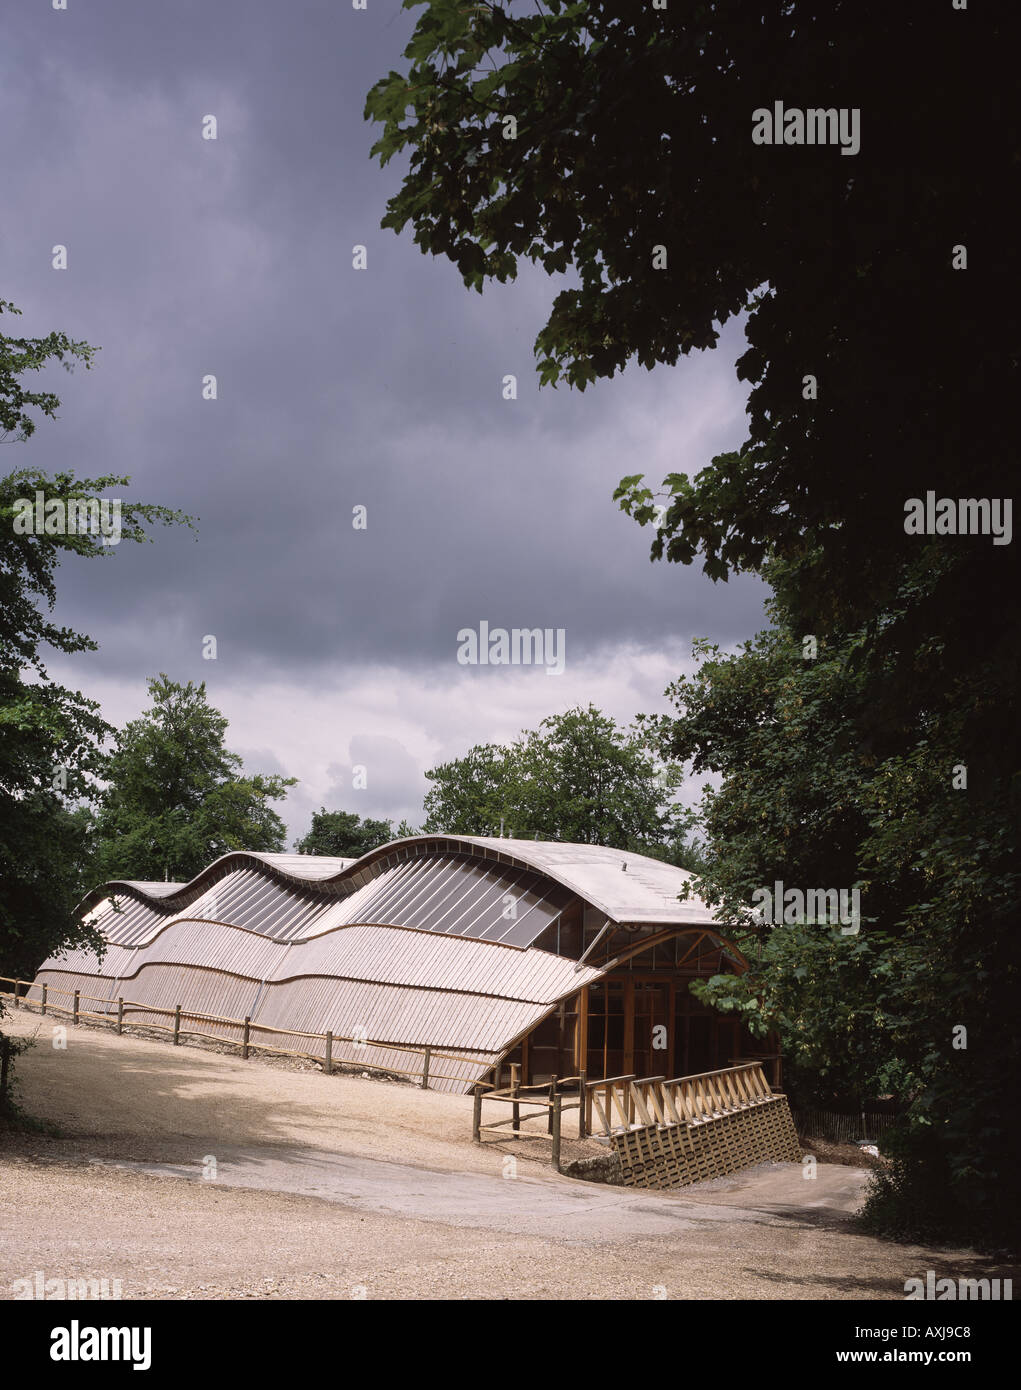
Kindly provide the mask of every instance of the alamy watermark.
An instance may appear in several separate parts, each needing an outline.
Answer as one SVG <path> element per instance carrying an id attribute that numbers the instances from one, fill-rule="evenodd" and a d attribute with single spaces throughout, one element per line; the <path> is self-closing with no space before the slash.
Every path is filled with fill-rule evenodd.
<path id="1" fill-rule="evenodd" d="M 151 1341 L 151 1328 L 134 1326 L 110 1327 L 82 1326 L 76 1318 L 67 1326 L 55 1327 L 51 1333 L 50 1359 L 54 1361 L 131 1361 L 133 1370 L 147 1371 L 152 1364 Z"/>
<path id="2" fill-rule="evenodd" d="M 1009 545 L 1012 540 L 1012 498 L 937 498 L 934 491 L 927 491 L 924 498 L 910 498 L 905 501 L 904 531 L 910 535 L 992 535 L 994 545 Z"/>
<path id="3" fill-rule="evenodd" d="M 752 142 L 758 145 L 840 145 L 842 155 L 856 155 L 860 149 L 860 108 L 808 108 L 784 107 L 783 101 L 775 101 L 772 108 L 756 108 L 752 114 Z"/>
<path id="4" fill-rule="evenodd" d="M 906 1279 L 904 1286 L 906 1300 L 967 1301 L 1012 1301 L 1012 1279 L 937 1278 L 933 1270 L 928 1270 L 924 1278 L 918 1277 Z"/>
<path id="5" fill-rule="evenodd" d="M 533 628 L 490 628 L 488 621 L 482 620 L 478 629 L 461 628 L 457 634 L 457 662 L 462 665 L 544 665 L 547 675 L 562 675 L 565 668 L 566 654 L 565 629 Z"/>
<path id="6" fill-rule="evenodd" d="M 116 1278 L 47 1277 L 43 1271 L 36 1270 L 33 1275 L 12 1280 L 12 1292 L 14 1300 L 119 1300 L 123 1297 L 121 1280 Z"/>
<path id="7" fill-rule="evenodd" d="M 73 535 L 80 534 L 96 536 L 104 544 L 117 545 L 121 538 L 121 499 L 45 497 L 44 492 L 37 490 L 33 499 L 21 498 L 15 500 L 13 526 L 14 534 L 57 535 Z"/>
<path id="8" fill-rule="evenodd" d="M 812 925 L 840 926 L 843 934 L 857 934 L 860 927 L 860 889 L 812 888 L 807 890 L 785 887 L 782 880 L 776 880 L 771 888 L 756 889 L 752 895 L 753 902 L 759 910 L 759 921 L 773 926 L 805 924 Z"/>

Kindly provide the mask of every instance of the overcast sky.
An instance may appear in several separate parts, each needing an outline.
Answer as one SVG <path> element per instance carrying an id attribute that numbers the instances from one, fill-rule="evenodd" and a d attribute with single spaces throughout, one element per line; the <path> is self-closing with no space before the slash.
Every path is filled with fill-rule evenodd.
<path id="1" fill-rule="evenodd" d="M 63 564 L 58 617 L 99 640 L 100 652 L 50 663 L 50 674 L 98 699 L 115 725 L 144 708 L 148 675 L 204 680 L 250 770 L 283 772 L 301 779 L 280 808 L 294 837 L 319 805 L 419 823 L 427 767 L 590 700 L 620 720 L 666 708 L 665 684 L 688 669 L 693 635 L 733 645 L 763 626 L 763 586 L 750 577 L 715 586 L 697 570 L 648 561 L 651 535 L 620 512 L 611 495 L 623 474 L 695 470 L 745 438 L 745 391 L 733 374 L 744 334 L 729 325 L 717 350 L 650 373 L 638 367 L 581 393 L 538 387 L 531 347 L 559 285 L 529 267 L 515 283 L 469 294 L 450 261 L 423 257 L 411 237 L 378 226 L 402 173 L 398 160 L 381 170 L 368 154 L 378 131 L 361 119 L 367 89 L 401 60 L 414 19 L 393 0 L 370 0 L 364 13 L 345 0 L 69 0 L 66 12 L 39 0 L 8 0 L 0 59 L 0 125 L 7 134 L 0 218 L 0 295 L 24 311 L 4 329 L 37 337 L 57 328 L 102 347 L 92 372 L 47 374 L 63 409 L 25 445 L 7 444 L 5 465 L 131 475 L 132 487 L 109 493 L 174 506 L 199 517 L 198 532 L 155 530 L 153 545 L 120 545 L 107 560 Z M 457 631 L 489 626 L 565 629 L 567 669 L 558 677 L 534 667 L 459 666 Z M 353 245 L 367 246 L 368 269 L 352 269 Z M 518 400 L 503 400 L 502 379 L 517 375 Z M 352 789 L 352 765 L 365 764 L 368 787 Z M 205 375 L 217 376 L 218 399 L 202 400 Z M 67 246 L 68 269 L 52 269 L 54 246 Z M 216 116 L 218 139 L 202 139 L 203 117 Z M 203 637 L 217 637 L 217 660 L 203 660 Z M 367 508 L 366 530 L 351 527 L 356 505 Z"/>

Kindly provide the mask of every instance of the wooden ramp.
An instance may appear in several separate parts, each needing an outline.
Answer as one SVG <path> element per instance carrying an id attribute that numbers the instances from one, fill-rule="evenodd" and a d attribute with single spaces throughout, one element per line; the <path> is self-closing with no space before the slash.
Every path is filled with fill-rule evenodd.
<path id="1" fill-rule="evenodd" d="M 590 1084 L 594 1115 L 592 1132 L 608 1135 L 621 1164 L 624 1186 L 670 1188 L 716 1178 L 765 1161 L 800 1162 L 802 1156 L 786 1095 L 772 1092 L 758 1062 L 700 1075 L 675 1079 L 620 1077 Z"/>

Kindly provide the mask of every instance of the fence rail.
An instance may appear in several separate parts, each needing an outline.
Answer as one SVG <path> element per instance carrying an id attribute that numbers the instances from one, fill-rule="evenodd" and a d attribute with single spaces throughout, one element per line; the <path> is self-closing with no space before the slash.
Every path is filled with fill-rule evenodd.
<path id="1" fill-rule="evenodd" d="M 496 1133 L 507 1126 L 511 1127 L 510 1139 L 542 1138 L 542 1130 L 524 1130 L 521 1125 L 531 1119 L 542 1119 L 546 1113 L 546 1133 L 552 1137 L 552 1167 L 560 1172 L 561 1122 L 563 1113 L 577 1108 L 579 1114 L 578 1138 L 584 1138 L 587 1132 L 586 1073 L 571 1077 L 551 1076 L 548 1082 L 525 1086 L 520 1083 L 520 1064 L 510 1064 L 511 1080 L 508 1087 L 501 1089 L 494 1084 L 477 1083 L 474 1087 L 473 1142 L 482 1143 L 482 1133 Z M 484 1100 L 512 1105 L 512 1112 L 509 1118 L 486 1124 L 482 1124 L 482 1107 Z M 578 1099 L 564 1104 L 564 1096 L 576 1092 Z M 534 1107 L 530 1113 L 521 1114 L 521 1105 Z"/>
<path id="2" fill-rule="evenodd" d="M 643 1126 L 696 1123 L 754 1107 L 771 1098 L 774 1094 L 765 1077 L 761 1062 L 756 1061 L 716 1071 L 668 1080 L 664 1077 L 639 1078 L 632 1074 L 587 1083 L 586 1127 L 590 1133 L 596 1132 L 592 1114 L 594 1110 L 601 1132 L 607 1136 Z"/>
<path id="3" fill-rule="evenodd" d="M 424 1090 L 431 1079 L 470 1082 L 472 1078 L 435 1071 L 434 1062 L 476 1063 L 477 1059 L 446 1052 L 432 1046 L 413 1046 L 326 1032 L 309 1032 L 294 1028 L 279 1028 L 254 1022 L 249 1016 L 241 1019 L 186 1010 L 180 1003 L 168 1008 L 118 997 L 93 996 L 78 989 L 70 990 L 53 985 L 0 976 L 0 986 L 13 986 L 13 990 L 0 987 L 0 997 L 12 1000 L 15 1008 L 38 1009 L 42 1015 L 53 1013 L 69 1016 L 75 1025 L 84 1020 L 112 1024 L 120 1035 L 126 1026 L 171 1033 L 174 1046 L 184 1037 L 195 1037 L 239 1048 L 245 1060 L 253 1050 L 319 1062 L 328 1075 L 341 1066 L 419 1079 Z M 334 1060 L 332 1047 L 339 1044 L 410 1054 L 421 1058 L 421 1067 L 405 1068 L 369 1062 L 360 1058 Z M 322 1041 L 322 1049 L 315 1051 L 283 1048 L 253 1040 L 254 1033 Z M 240 1031 L 240 1038 L 181 1026 L 183 1022 L 204 1022 Z M 172 1019 L 172 1023 L 126 1021 L 131 1013 Z M 105 1006 L 98 1011 L 82 1007 L 83 1001 Z M 71 1000 L 70 1006 L 54 1003 L 54 995 Z M 491 1069 L 495 1074 L 498 1064 L 495 1060 Z"/>

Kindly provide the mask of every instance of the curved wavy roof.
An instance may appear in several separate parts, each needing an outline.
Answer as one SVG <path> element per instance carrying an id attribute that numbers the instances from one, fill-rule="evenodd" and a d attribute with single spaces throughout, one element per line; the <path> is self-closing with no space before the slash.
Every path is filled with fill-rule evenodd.
<path id="1" fill-rule="evenodd" d="M 429 852 L 462 853 L 528 869 L 541 874 L 571 891 L 615 922 L 634 924 L 712 925 L 712 912 L 699 898 L 678 899 L 693 875 L 681 868 L 647 856 L 603 846 L 494 837 L 433 835 L 394 840 L 357 859 L 235 851 L 220 857 L 186 884 L 118 880 L 94 889 L 83 902 L 84 909 L 119 890 L 152 903 L 163 911 L 176 911 L 194 902 L 211 884 L 237 867 L 262 867 L 280 882 L 304 886 L 315 884 L 319 892 L 342 896 L 354 891 L 374 867 L 394 855 Z"/>

